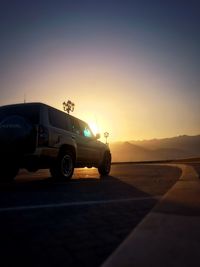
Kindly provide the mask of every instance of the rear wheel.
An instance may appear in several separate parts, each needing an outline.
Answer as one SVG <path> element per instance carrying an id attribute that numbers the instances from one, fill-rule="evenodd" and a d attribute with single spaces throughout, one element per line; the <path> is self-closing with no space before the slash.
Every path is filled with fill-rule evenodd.
<path id="1" fill-rule="evenodd" d="M 60 153 L 56 161 L 50 169 L 50 172 L 52 176 L 54 179 L 63 180 L 68 180 L 72 177 L 74 170 L 74 160 L 73 153 L 70 151 L 66 151 Z"/>
<path id="2" fill-rule="evenodd" d="M 107 151 L 104 155 L 104 156 L 103 160 L 101 164 L 98 168 L 98 170 L 100 175 L 108 175 L 110 173 L 111 165 L 111 154 L 108 152 Z"/>

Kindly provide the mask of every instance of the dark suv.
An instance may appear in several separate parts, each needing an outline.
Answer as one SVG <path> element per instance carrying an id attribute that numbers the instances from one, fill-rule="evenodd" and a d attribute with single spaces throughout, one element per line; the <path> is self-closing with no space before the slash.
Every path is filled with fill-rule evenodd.
<path id="1" fill-rule="evenodd" d="M 87 123 L 74 117 L 45 104 L 39 103 L 25 103 L 21 104 L 9 105 L 0 107 L 0 177 L 4 180 L 11 180 L 17 175 L 19 168 L 24 168 L 32 172 L 42 168 L 49 168 L 52 176 L 57 179 L 71 179 L 75 167 L 97 167 L 100 175 L 108 175 L 110 171 L 111 161 L 111 154 L 108 146 L 97 140 L 100 135 L 94 136 Z"/>

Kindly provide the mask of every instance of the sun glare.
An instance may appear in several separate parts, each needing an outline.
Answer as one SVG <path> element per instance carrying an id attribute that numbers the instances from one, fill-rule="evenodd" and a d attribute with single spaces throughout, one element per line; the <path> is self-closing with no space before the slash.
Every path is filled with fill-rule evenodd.
<path id="1" fill-rule="evenodd" d="M 95 122 L 89 122 L 89 125 L 94 135 L 97 135 L 95 134 L 99 133 L 99 131 L 98 127 Z"/>

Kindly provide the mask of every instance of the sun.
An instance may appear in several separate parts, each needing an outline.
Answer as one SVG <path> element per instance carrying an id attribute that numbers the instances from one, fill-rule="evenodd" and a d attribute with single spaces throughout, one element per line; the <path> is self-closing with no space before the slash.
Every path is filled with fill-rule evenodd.
<path id="1" fill-rule="evenodd" d="M 89 122 L 89 125 L 94 135 L 97 135 L 95 134 L 99 133 L 99 128 L 95 122 Z"/>

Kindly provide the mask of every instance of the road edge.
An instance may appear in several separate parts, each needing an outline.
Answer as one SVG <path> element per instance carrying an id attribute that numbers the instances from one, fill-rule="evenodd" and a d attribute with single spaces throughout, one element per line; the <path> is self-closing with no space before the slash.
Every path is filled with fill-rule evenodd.
<path id="1" fill-rule="evenodd" d="M 102 265 L 102 267 L 128 267 L 167 266 L 198 266 L 200 261 L 199 256 L 200 230 L 200 181 L 197 173 L 193 167 L 185 164 L 162 164 L 180 168 L 182 173 L 179 179 L 165 195 L 161 199 L 151 211 L 110 256 Z"/>

